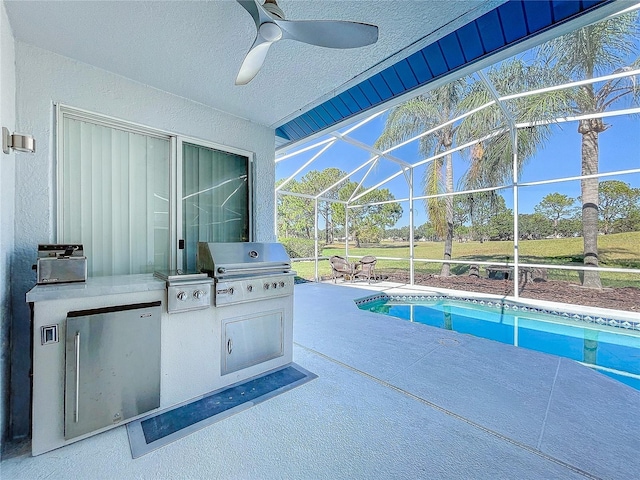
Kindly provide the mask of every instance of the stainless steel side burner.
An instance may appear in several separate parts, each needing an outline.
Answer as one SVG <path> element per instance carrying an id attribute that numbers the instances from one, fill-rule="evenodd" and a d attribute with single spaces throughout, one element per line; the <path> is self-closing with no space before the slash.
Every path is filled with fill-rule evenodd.
<path id="1" fill-rule="evenodd" d="M 212 305 L 212 287 L 213 281 L 206 273 L 196 272 L 186 272 L 179 270 L 171 271 L 158 271 L 154 272 L 154 276 L 166 282 L 167 290 L 167 309 L 168 313 L 177 313 L 208 308 Z"/>

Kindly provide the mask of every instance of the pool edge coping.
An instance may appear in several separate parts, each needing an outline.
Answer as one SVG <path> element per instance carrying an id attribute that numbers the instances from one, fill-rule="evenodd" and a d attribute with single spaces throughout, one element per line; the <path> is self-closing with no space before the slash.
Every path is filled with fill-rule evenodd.
<path id="1" fill-rule="evenodd" d="M 471 292 L 463 292 L 448 290 L 410 291 L 400 288 L 395 288 L 393 292 L 378 292 L 367 296 L 353 299 L 357 307 L 379 300 L 383 300 L 395 302 L 428 301 L 450 299 L 490 308 L 501 308 L 514 312 L 527 312 L 552 315 L 556 316 L 563 320 L 571 320 L 588 324 L 618 328 L 622 331 L 640 331 L 640 317 L 632 312 L 545 301 Z"/>

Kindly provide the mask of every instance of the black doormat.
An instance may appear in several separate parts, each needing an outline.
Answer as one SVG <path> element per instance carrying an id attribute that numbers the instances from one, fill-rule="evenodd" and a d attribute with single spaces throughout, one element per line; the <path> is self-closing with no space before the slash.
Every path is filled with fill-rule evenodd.
<path id="1" fill-rule="evenodd" d="M 316 375 L 295 364 L 292 363 L 286 366 L 214 392 L 131 422 L 127 426 L 132 456 L 136 458 L 181 438 L 209 425 L 294 388 L 316 378 Z"/>

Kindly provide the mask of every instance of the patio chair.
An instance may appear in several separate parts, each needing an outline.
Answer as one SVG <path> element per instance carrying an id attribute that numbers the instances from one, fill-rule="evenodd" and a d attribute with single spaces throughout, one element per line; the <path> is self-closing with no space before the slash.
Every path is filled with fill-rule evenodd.
<path id="1" fill-rule="evenodd" d="M 354 277 L 355 271 L 353 265 L 348 262 L 345 258 L 338 256 L 333 256 L 329 259 L 332 270 L 333 279 L 335 284 L 337 277 L 342 277 L 344 281 L 348 279 L 352 281 Z"/>
<path id="2" fill-rule="evenodd" d="M 377 257 L 369 255 L 363 257 L 357 264 L 358 270 L 355 274 L 355 278 L 366 278 L 369 284 L 373 280 L 377 280 L 375 272 L 375 266 L 377 262 Z"/>

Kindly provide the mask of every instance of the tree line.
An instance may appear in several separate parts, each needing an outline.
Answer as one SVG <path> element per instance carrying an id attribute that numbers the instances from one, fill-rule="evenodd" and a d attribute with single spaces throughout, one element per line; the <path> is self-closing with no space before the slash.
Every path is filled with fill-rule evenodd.
<path id="1" fill-rule="evenodd" d="M 503 197 L 491 192 L 454 196 L 453 226 L 454 240 L 460 242 L 514 240 L 513 210 L 508 208 Z M 519 213 L 518 218 L 519 238 L 531 240 L 554 238 L 580 237 L 582 233 L 580 199 L 556 192 L 545 195 L 531 213 Z M 299 181 L 294 181 L 289 186 L 290 192 L 316 195 L 320 188 L 329 190 L 318 203 L 318 212 L 326 227 L 320 229 L 321 240 L 325 245 L 346 238 L 344 204 L 335 203 L 330 200 L 346 199 L 353 193 L 356 184 L 347 180 L 330 187 L 347 174 L 336 168 L 331 168 L 321 171 L 311 171 Z M 599 183 L 599 213 L 598 232 L 603 235 L 635 231 L 640 231 L 640 189 L 618 180 L 608 180 Z M 394 227 L 402 213 L 402 208 L 396 201 L 381 205 L 350 209 L 349 235 L 359 247 L 361 242 L 377 243 L 384 239 L 408 241 L 411 234 L 408 226 Z M 300 238 L 313 239 L 314 225 L 314 199 L 285 195 L 278 198 L 278 214 L 279 236 L 283 238 Z M 415 228 L 413 240 L 444 241 L 444 237 L 432 222 L 427 222 Z M 375 191 L 365 199 L 369 202 L 391 201 L 395 198 L 387 189 Z"/>
<path id="2" fill-rule="evenodd" d="M 490 193 L 480 193 L 454 197 L 454 239 L 459 242 L 468 241 L 477 241 L 514 240 L 513 210 L 507 208 L 503 197 Z M 531 240 L 554 238 L 579 237 L 582 233 L 580 198 L 573 198 L 557 192 L 548 194 L 534 207 L 534 213 L 519 213 L 518 218 L 519 238 Z M 604 235 L 634 231 L 640 231 L 640 188 L 633 188 L 630 184 L 616 180 L 600 182 L 599 189 L 599 233 Z M 415 228 L 414 240 L 442 241 L 444 240 L 431 221 Z M 387 229 L 385 233 L 385 239 L 406 241 L 410 239 L 409 226 Z"/>
<path id="3" fill-rule="evenodd" d="M 323 240 L 325 244 L 333 243 L 337 236 L 343 236 L 347 225 L 349 234 L 359 247 L 362 242 L 378 243 L 384 236 L 385 229 L 396 224 L 403 212 L 401 205 L 397 202 L 392 202 L 395 198 L 388 189 L 374 189 L 357 200 L 362 207 L 346 209 L 345 202 L 352 197 L 360 185 L 348 179 L 346 173 L 337 168 L 328 168 L 321 171 L 314 170 L 307 173 L 299 180 L 292 180 L 286 183 L 286 191 L 295 195 L 278 195 L 277 201 L 278 235 L 280 239 L 293 237 L 313 239 L 315 220 L 315 200 L 308 197 L 322 194 L 318 201 L 318 214 L 325 224 Z M 366 186 L 358 191 L 366 191 Z M 380 202 L 388 202 L 375 205 Z M 280 181 L 277 185 L 284 183 Z"/>

